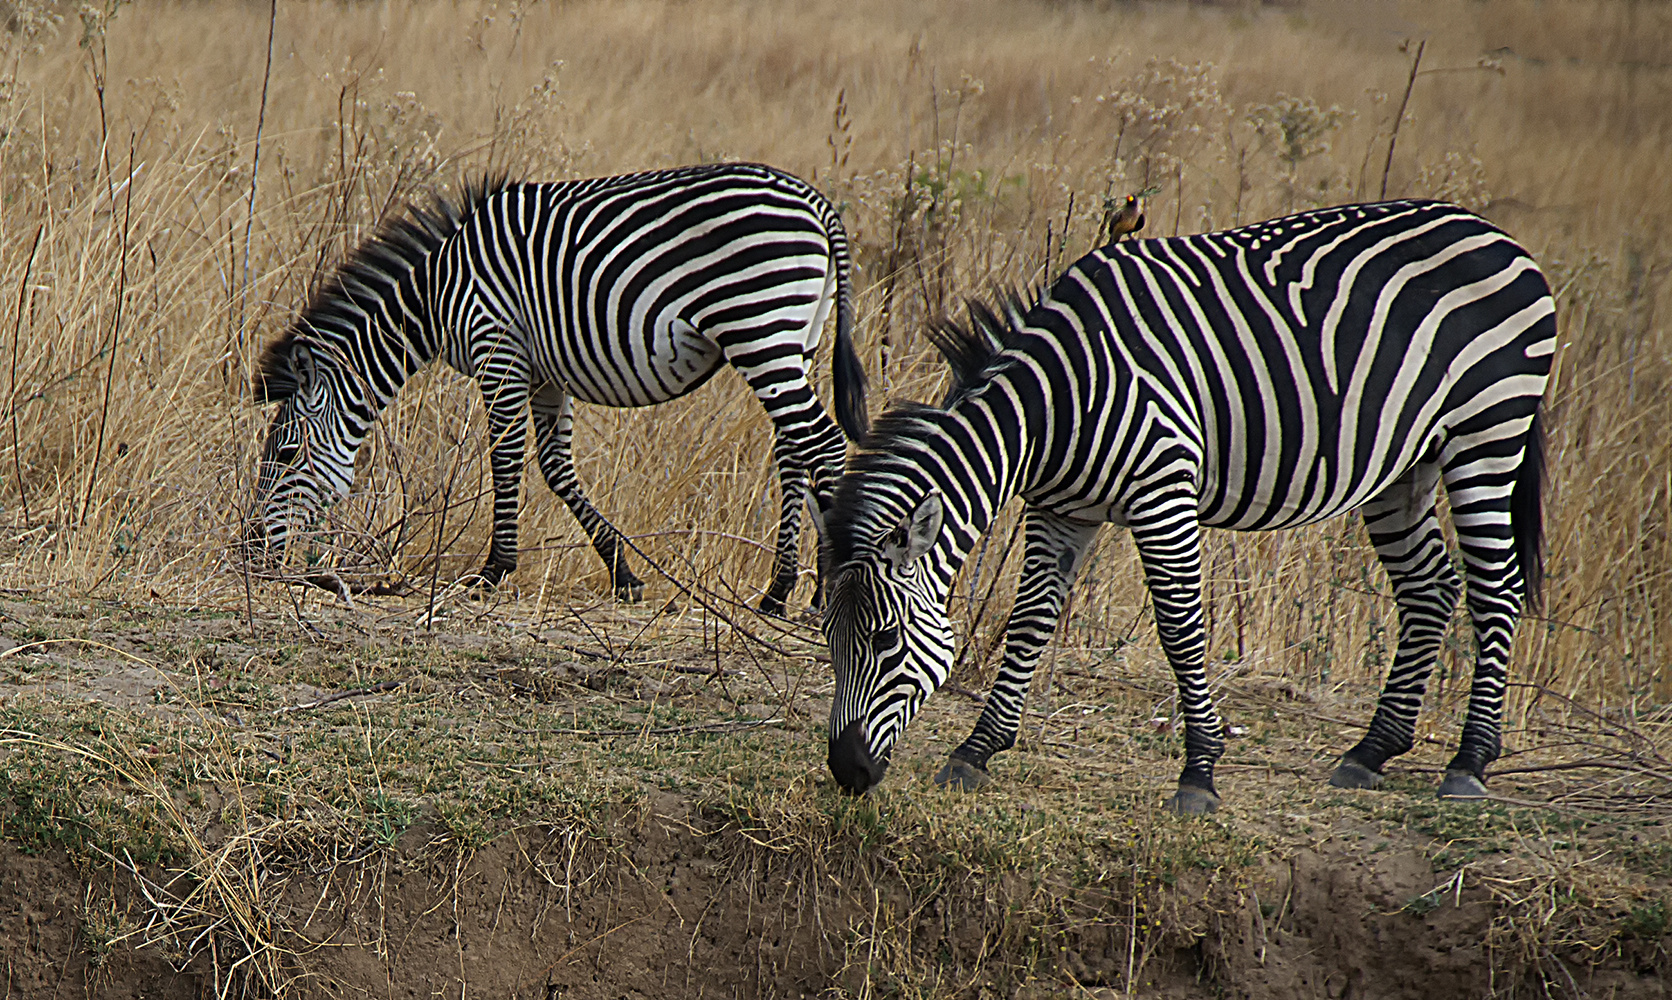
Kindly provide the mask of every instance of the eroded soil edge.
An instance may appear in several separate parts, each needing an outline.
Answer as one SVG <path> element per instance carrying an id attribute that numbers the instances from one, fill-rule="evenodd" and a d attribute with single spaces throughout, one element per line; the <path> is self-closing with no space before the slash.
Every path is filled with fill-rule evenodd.
<path id="1" fill-rule="evenodd" d="M 784 854 L 701 806 L 669 793 L 604 828 L 525 826 L 468 851 L 422 818 L 388 848 L 355 850 L 273 841 L 263 861 L 260 913 L 215 912 L 215 893 L 149 872 L 145 878 L 79 871 L 61 856 L 31 856 L 0 843 L 0 941 L 5 941 L 6 996 L 184 997 L 270 995 L 274 987 L 297 996 L 477 996 L 593 998 L 855 995 L 1081 996 L 1423 998 L 1536 994 L 1563 976 L 1569 996 L 1663 997 L 1667 939 L 1603 956 L 1549 954 L 1539 968 L 1507 966 L 1489 953 L 1494 923 L 1515 919 L 1478 887 L 1435 893 L 1433 867 L 1421 853 L 1395 849 L 1364 854 L 1334 840 L 1273 855 L 1254 870 L 1151 885 L 1122 876 L 1069 891 L 1011 876 L 994 885 L 960 877 L 952 860 L 937 881 L 903 880 L 854 845 L 819 859 Z"/>

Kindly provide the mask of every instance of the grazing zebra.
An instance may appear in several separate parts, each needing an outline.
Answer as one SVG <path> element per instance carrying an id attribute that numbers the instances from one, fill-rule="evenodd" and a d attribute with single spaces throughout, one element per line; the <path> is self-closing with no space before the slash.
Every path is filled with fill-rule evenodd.
<path id="1" fill-rule="evenodd" d="M 957 378 L 945 406 L 906 405 L 881 417 L 839 485 L 826 525 L 824 564 L 830 568 L 823 622 L 837 678 L 829 731 L 829 766 L 841 786 L 858 793 L 881 781 L 892 747 L 925 699 L 946 680 L 954 658 L 945 607 L 954 574 L 1009 497 L 1025 498 L 1025 558 L 1000 673 L 974 730 L 936 780 L 962 788 L 984 783 L 989 757 L 1013 746 L 1030 678 L 1088 546 L 1104 522 L 1130 528 L 1147 579 L 1162 647 L 1176 675 L 1185 727 L 1186 762 L 1170 807 L 1193 814 L 1217 808 L 1212 772 L 1224 735 L 1205 680 L 1200 527 L 1277 530 L 1359 510 L 1391 582 L 1401 621 L 1397 655 L 1367 735 L 1344 755 L 1331 780 L 1340 787 L 1374 787 L 1386 760 L 1410 749 L 1420 701 L 1460 590 L 1436 513 L 1436 485 L 1444 482 L 1464 565 L 1478 651 L 1466 725 L 1439 792 L 1442 796 L 1484 794 L 1484 769 L 1500 752 L 1500 724 L 1513 629 L 1526 601 L 1536 599 L 1542 574 L 1540 405 L 1557 333 L 1547 281 L 1524 249 L 1486 222 L 1450 204 L 1408 201 L 1324 209 L 1226 232 L 1118 243 L 1084 256 L 1030 306 L 1012 298 L 1001 315 L 973 305 L 970 327 L 939 326 L 935 335 Z"/>
<path id="2" fill-rule="evenodd" d="M 626 561 L 623 540 L 583 495 L 572 463 L 573 399 L 611 406 L 645 406 L 691 393 L 729 362 L 754 390 L 773 422 L 782 503 L 773 576 L 760 607 L 778 613 L 796 580 L 799 512 L 811 484 L 816 506 L 827 503 L 845 461 L 846 441 L 819 403 L 810 379 L 812 358 L 833 303 L 837 321 L 833 363 L 837 414 L 851 437 L 865 433 L 864 375 L 852 345 L 848 245 L 839 217 L 827 200 L 801 179 L 761 165 L 729 163 L 559 183 L 485 182 L 385 226 L 324 283 L 290 331 L 266 349 L 254 385 L 258 402 L 280 402 L 265 446 L 248 543 L 265 559 L 351 485 L 355 455 L 375 417 L 416 370 L 438 358 L 478 381 L 488 412 L 494 497 L 493 539 L 480 580 L 495 585 L 517 565 L 518 502 L 529 412 L 547 485 L 569 506 L 604 561 L 617 598 L 638 600 L 643 586 Z"/>

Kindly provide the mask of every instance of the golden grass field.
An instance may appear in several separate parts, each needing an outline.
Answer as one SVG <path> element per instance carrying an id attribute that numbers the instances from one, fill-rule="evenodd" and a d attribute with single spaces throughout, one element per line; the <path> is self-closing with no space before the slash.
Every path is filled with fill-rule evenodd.
<path id="1" fill-rule="evenodd" d="M 1672 72 L 1664 62 L 1672 15 L 1653 3 L 1379 3 L 1281 7 L 1008 3 L 806 5 L 626 4 L 283 6 L 266 72 L 268 11 L 249 4 L 161 4 L 21 13 L 6 41 L 0 287 L 6 290 L 8 410 L 0 438 L 0 488 L 11 532 L 0 583 L 55 592 L 226 603 L 244 595 L 226 549 L 247 496 L 265 416 L 247 393 L 252 358 L 299 310 L 312 283 L 401 201 L 496 168 L 535 179 L 585 176 L 721 158 L 763 159 L 814 179 L 840 203 L 856 249 L 860 341 L 880 400 L 932 394 L 941 372 L 918 330 L 996 283 L 1037 283 L 1094 244 L 1107 197 L 1153 187 L 1147 233 L 1187 232 L 1380 193 L 1391 123 L 1409 75 L 1404 39 L 1428 39 L 1387 178 L 1387 193 L 1451 196 L 1503 223 L 1538 255 L 1559 294 L 1562 342 L 1552 389 L 1549 613 L 1521 632 L 1520 678 L 1624 705 L 1668 696 L 1662 664 L 1672 652 L 1667 297 Z M 769 426 L 739 380 L 729 376 L 689 400 L 645 411 L 584 410 L 576 445 L 583 478 L 599 507 L 668 568 L 751 592 L 766 575 L 772 513 Z M 477 565 L 485 544 L 487 483 L 479 402 L 466 382 L 440 370 L 409 387 L 362 458 L 361 489 L 334 517 L 345 570 L 443 583 Z M 1212 559 L 1214 643 L 1239 656 L 1365 683 L 1376 677 L 1392 610 L 1358 526 L 1344 523 L 1282 536 L 1216 537 Z M 531 469 L 518 587 L 544 600 L 601 587 L 602 569 Z M 1143 602 L 1128 546 L 1112 542 L 1083 585 L 1074 625 L 1105 646 Z"/>
<path id="2" fill-rule="evenodd" d="M 763 160 L 811 179 L 839 205 L 854 246 L 859 343 L 878 411 L 888 398 L 934 398 L 944 377 L 922 328 L 994 286 L 1039 283 L 1097 244 L 1107 199 L 1148 190 L 1146 236 L 1226 227 L 1316 205 L 1405 195 L 1450 197 L 1503 225 L 1539 258 L 1557 294 L 1561 337 L 1550 391 L 1547 604 L 1522 624 L 1512 671 L 1511 739 L 1531 739 L 1555 705 L 1578 704 L 1611 740 L 1667 723 L 1672 646 L 1672 5 L 1632 0 L 1425 0 L 1268 5 L 985 0 L 781 4 L 732 0 L 535 3 L 12 3 L 0 41 L 0 442 L 0 587 L 13 606 L 49 607 L 52 626 L 6 626 L 9 641 L 120 643 L 87 619 L 233 615 L 214 640 L 243 643 L 264 683 L 344 688 L 391 679 L 378 656 L 343 653 L 340 667 L 286 666 L 289 645 L 321 636 L 349 651 L 363 632 L 401 649 L 427 629 L 528 638 L 558 630 L 591 648 L 633 648 L 668 608 L 703 608 L 700 645 L 720 663 L 721 632 L 706 611 L 729 615 L 727 657 L 741 658 L 743 628 L 806 652 L 811 630 L 751 617 L 777 516 L 768 421 L 740 379 L 726 372 L 688 399 L 644 410 L 582 409 L 574 448 L 594 503 L 670 575 L 649 572 L 644 610 L 611 608 L 602 566 L 532 467 L 525 482 L 521 569 L 488 601 L 449 585 L 483 560 L 490 507 L 484 418 L 473 384 L 439 368 L 410 383 L 363 451 L 355 496 L 331 510 L 313 566 L 293 565 L 288 581 L 248 577 L 232 553 L 268 416 L 249 395 L 253 359 L 297 315 L 313 285 L 402 203 L 497 169 L 531 179 L 563 179 L 722 159 Z M 1287 533 L 1209 537 L 1210 650 L 1227 696 L 1251 678 L 1364 712 L 1391 655 L 1395 609 L 1359 522 L 1341 521 Z M 1089 670 L 1115 693 L 1114 661 L 1142 681 L 1132 712 L 1165 713 L 1166 682 L 1131 545 L 1110 532 L 1079 582 L 1060 642 L 1064 670 Z M 957 586 L 953 616 L 965 634 L 956 687 L 984 689 L 1016 571 L 1011 514 Z M 1420 735 L 1453 742 L 1473 641 L 1459 616 Z M 823 749 L 811 716 L 782 750 L 806 765 L 776 836 L 817 838 L 798 825 Z M 296 578 L 323 571 L 371 594 L 349 613 Z M 897 995 L 977 996 L 985 986 L 914 980 Z M 157 649 L 186 650 L 170 669 L 199 671 L 201 644 L 176 637 Z M 31 734 L 78 732 L 79 714 L 28 729 Z M 1048 713 L 1068 689 L 1045 682 L 1035 704 Z M 1151 786 L 1175 763 L 1161 755 L 1143 764 Z M 483 821 L 446 813 L 453 834 Z M 748 696 L 787 707 L 777 686 Z M 1169 846 L 1200 836 L 1168 825 Z M 685 617 L 667 642 L 693 640 Z M 1291 752 L 1315 737 L 1284 731 Z M 608 715 L 569 728 L 623 725 Z"/>

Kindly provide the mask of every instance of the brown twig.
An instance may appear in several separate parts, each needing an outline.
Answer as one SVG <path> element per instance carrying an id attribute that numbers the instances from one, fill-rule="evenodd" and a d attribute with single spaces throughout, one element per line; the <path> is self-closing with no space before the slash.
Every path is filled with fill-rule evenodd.
<path id="1" fill-rule="evenodd" d="M 275 715 L 315 709 L 343 700 L 388 692 L 408 683 L 415 678 L 408 677 L 400 679 L 382 682 L 368 687 L 337 692 L 314 701 L 293 706 L 283 706 L 274 710 Z"/>
<path id="2" fill-rule="evenodd" d="M 1398 135 L 1411 95 L 1426 43 L 1426 38 L 1419 43 L 1411 65 L 1407 85 L 1392 127 L 1382 178 L 1379 197 L 1385 199 L 1387 195 L 1388 181 Z"/>
<path id="3" fill-rule="evenodd" d="M 21 466 L 19 433 L 16 403 L 18 354 L 22 319 L 28 294 L 28 283 L 44 231 L 45 222 L 38 226 L 23 278 L 20 283 L 10 363 L 10 419 L 13 443 L 15 477 L 19 491 L 25 529 L 30 526 L 31 518 L 26 487 Z"/>
<path id="4" fill-rule="evenodd" d="M 623 542 L 650 568 L 665 578 L 690 599 L 726 623 L 738 634 L 767 650 L 785 658 L 793 658 L 806 655 L 792 652 L 757 635 L 704 599 L 704 596 L 674 576 L 649 556 L 625 535 L 620 535 Z"/>
<path id="5" fill-rule="evenodd" d="M 119 269 L 115 304 L 109 346 L 109 360 L 94 455 L 89 474 L 87 490 L 78 525 L 85 524 L 98 475 L 107 425 L 117 353 L 120 343 L 121 326 L 127 279 L 128 240 L 130 232 L 132 193 L 134 178 L 134 136 L 130 133 L 130 151 L 125 196 L 125 206 L 119 244 Z M 114 217 L 114 204 L 112 200 L 111 210 Z"/>
<path id="6" fill-rule="evenodd" d="M 277 0 L 271 0 L 269 26 L 263 82 L 258 109 L 258 118 L 253 143 L 252 164 L 246 222 L 245 238 L 240 285 L 240 311 L 237 332 L 241 349 L 245 327 L 244 309 L 248 302 L 249 284 L 249 263 L 251 252 L 253 221 L 257 193 L 262 139 L 272 66 L 273 47 L 276 22 Z"/>
<path id="7" fill-rule="evenodd" d="M 785 719 L 776 717 L 746 722 L 711 724 L 696 724 L 645 729 L 617 729 L 613 730 L 568 728 L 550 729 L 523 729 L 511 730 L 518 735 L 559 735 L 601 737 L 619 737 L 653 735 L 702 734 L 726 734 L 782 724 Z"/>

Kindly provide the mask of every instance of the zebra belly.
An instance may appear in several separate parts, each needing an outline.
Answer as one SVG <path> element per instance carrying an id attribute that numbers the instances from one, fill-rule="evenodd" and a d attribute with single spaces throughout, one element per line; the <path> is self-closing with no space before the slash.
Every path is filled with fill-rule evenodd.
<path id="1" fill-rule="evenodd" d="M 704 385 L 722 366 L 725 359 L 720 347 L 681 318 L 658 324 L 654 335 L 647 339 L 633 338 L 634 345 L 642 349 L 628 366 L 613 358 L 595 360 L 571 351 L 562 356 L 545 359 L 548 364 L 537 366 L 539 376 L 564 385 L 574 398 L 597 405 L 631 407 L 652 405 L 678 398 Z"/>
<path id="2" fill-rule="evenodd" d="M 1400 466 L 1382 470 L 1380 475 L 1364 477 L 1336 502 L 1320 502 L 1320 498 L 1313 496 L 1310 503 L 1301 506 L 1290 502 L 1288 496 L 1258 498 L 1239 516 L 1216 516 L 1204 506 L 1200 521 L 1205 526 L 1244 531 L 1279 530 L 1305 526 L 1349 514 L 1375 499 L 1400 500 L 1407 509 L 1422 509 L 1434 502 L 1441 473 L 1440 466 L 1431 460 L 1407 461 Z M 1328 483 L 1334 474 L 1319 468 L 1314 481 Z"/>

